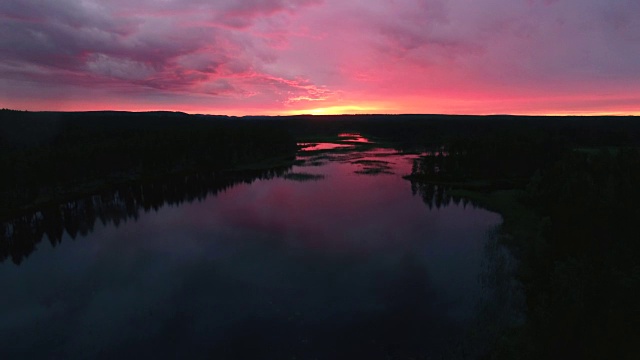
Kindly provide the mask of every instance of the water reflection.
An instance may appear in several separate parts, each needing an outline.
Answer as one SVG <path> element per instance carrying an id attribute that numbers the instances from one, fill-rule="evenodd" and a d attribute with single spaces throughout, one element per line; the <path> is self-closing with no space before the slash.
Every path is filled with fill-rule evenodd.
<path id="1" fill-rule="evenodd" d="M 411 184 L 411 190 L 413 194 L 421 197 L 426 205 L 431 209 L 435 207 L 437 209 L 448 206 L 452 202 L 457 205 L 462 201 L 463 205 L 465 206 L 469 203 L 469 199 L 456 196 L 452 196 L 450 195 L 446 186 L 430 183 L 424 183 L 412 181 Z"/>
<path id="2" fill-rule="evenodd" d="M 368 139 L 357 133 L 342 133 L 337 136 L 343 141 L 345 141 L 359 143 L 370 143 L 372 142 Z"/>
<path id="3" fill-rule="evenodd" d="M 298 145 L 301 149 L 301 151 L 316 151 L 327 150 L 342 149 L 353 148 L 353 145 L 333 143 L 328 143 L 299 143 Z"/>
<path id="4" fill-rule="evenodd" d="M 39 247 L 20 267 L 5 263 L 0 265 L 0 285 L 13 291 L 0 299 L 0 345 L 4 358 L 109 358 L 126 357 L 246 359 L 379 359 L 440 358 L 452 353 L 471 328 L 483 291 L 478 279 L 483 264 L 483 242 L 486 232 L 501 221 L 497 214 L 448 202 L 445 191 L 431 209 L 425 206 L 421 188 L 414 184 L 416 196 L 411 196 L 412 184 L 401 177 L 411 172 L 412 157 L 386 149 L 373 149 L 350 153 L 301 153 L 298 164 L 281 177 L 282 172 L 272 172 L 242 180 L 200 175 L 195 179 L 178 179 L 146 188 L 121 190 L 58 207 L 48 213 L 32 214 L 6 232 L 2 243 L 9 244 L 7 255 L 15 261 Z M 31 234 L 29 251 L 15 250 L 18 232 Z M 292 177 L 305 178 L 304 174 L 322 176 L 314 181 L 292 181 Z M 86 233 L 87 240 L 75 242 L 68 240 Z M 367 167 L 384 168 L 385 172 L 364 171 Z M 54 241 L 38 243 L 44 236 Z M 424 190 L 433 195 L 441 190 Z"/>
<path id="5" fill-rule="evenodd" d="M 369 144 L 373 144 L 370 140 L 357 133 L 339 133 L 337 142 L 310 142 L 298 143 L 298 146 L 302 152 L 325 151 L 329 150 L 342 149 L 356 149 L 356 145 Z"/>
<path id="6" fill-rule="evenodd" d="M 0 234 L 0 262 L 10 258 L 15 264 L 19 264 L 35 250 L 37 245 L 45 235 L 53 246 L 61 242 L 65 232 L 73 239 L 79 236 L 85 236 L 92 232 L 98 220 L 104 225 L 112 225 L 116 227 L 130 219 L 137 220 L 141 212 L 157 211 L 165 205 L 177 206 L 195 201 L 202 201 L 211 195 L 215 195 L 239 183 L 250 183 L 257 179 L 270 179 L 285 173 L 288 168 L 278 168 L 261 171 L 247 171 L 235 173 L 231 176 L 223 173 L 199 173 L 165 179 L 159 181 L 130 185 L 123 185 L 114 190 L 44 208 L 4 222 Z"/>

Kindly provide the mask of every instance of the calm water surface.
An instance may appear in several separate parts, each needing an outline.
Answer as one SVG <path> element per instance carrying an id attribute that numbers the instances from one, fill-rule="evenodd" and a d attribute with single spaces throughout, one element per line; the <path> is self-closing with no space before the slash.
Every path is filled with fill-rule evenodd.
<path id="1" fill-rule="evenodd" d="M 412 195 L 411 183 L 400 177 L 411 172 L 411 161 L 416 155 L 403 155 L 385 149 L 351 150 L 330 153 L 307 150 L 300 151 L 300 163 L 289 172 L 303 176 L 277 177 L 234 186 L 225 191 L 194 202 L 164 206 L 118 225 L 97 223 L 89 234 L 71 239 L 66 232 L 54 248 L 46 239 L 18 266 L 8 260 L 0 264 L 0 350 L 3 358 L 131 358 L 135 357 L 237 359 L 421 359 L 446 355 L 469 331 L 482 296 L 480 281 L 487 232 L 501 222 L 498 214 L 452 202 L 439 207 L 428 207 L 420 196 Z"/>

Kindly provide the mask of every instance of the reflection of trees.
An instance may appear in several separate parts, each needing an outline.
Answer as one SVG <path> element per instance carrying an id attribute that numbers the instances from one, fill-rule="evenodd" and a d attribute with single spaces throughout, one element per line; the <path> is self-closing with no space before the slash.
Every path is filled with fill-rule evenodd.
<path id="1" fill-rule="evenodd" d="M 444 186 L 427 183 L 411 182 L 412 191 L 413 195 L 420 195 L 425 203 L 431 210 L 434 206 L 439 209 L 443 205 L 445 206 L 449 204 L 451 200 L 451 198 L 445 190 Z"/>
<path id="2" fill-rule="evenodd" d="M 474 206 L 476 206 L 476 204 L 467 198 L 462 197 L 450 194 L 451 188 L 441 184 L 428 183 L 419 181 L 411 181 L 411 187 L 413 195 L 417 195 L 421 196 L 425 204 L 431 209 L 434 207 L 438 209 L 448 206 L 452 202 L 457 205 L 462 202 L 464 206 L 470 203 Z"/>
<path id="3" fill-rule="evenodd" d="M 9 258 L 18 265 L 35 250 L 36 246 L 42 239 L 45 234 L 53 246 L 60 243 L 65 232 L 74 240 L 78 235 L 85 236 L 92 232 L 98 219 L 104 225 L 112 224 L 117 227 L 122 222 L 132 219 L 136 220 L 142 212 L 157 210 L 166 205 L 178 205 L 204 199 L 208 196 L 217 194 L 240 183 L 250 183 L 257 179 L 268 179 L 283 175 L 288 168 L 268 169 L 270 170 L 237 172 L 230 174 L 217 172 L 186 175 L 151 182 L 123 185 L 115 189 L 79 199 L 47 207 L 21 216 L 3 223 L 0 234 L 0 262 Z"/>

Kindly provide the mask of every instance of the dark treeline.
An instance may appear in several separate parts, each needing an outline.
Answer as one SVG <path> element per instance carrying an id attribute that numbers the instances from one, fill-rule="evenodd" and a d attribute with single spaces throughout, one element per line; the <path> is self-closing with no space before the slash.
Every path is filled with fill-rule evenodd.
<path id="1" fill-rule="evenodd" d="M 91 232 L 98 221 L 105 225 L 117 225 L 130 219 L 136 220 L 141 213 L 159 209 L 166 205 L 175 205 L 205 199 L 240 183 L 250 183 L 257 179 L 268 179 L 282 175 L 289 169 L 285 167 L 265 170 L 237 171 L 231 173 L 219 172 L 195 173 L 188 175 L 177 176 L 149 182 L 119 185 L 114 189 L 90 196 L 45 207 L 1 223 L 0 231 L 0 262 L 10 259 L 18 265 L 36 249 L 36 245 L 46 237 L 53 246 L 61 242 L 65 232 L 73 239 L 79 236 L 84 236 Z"/>
<path id="2" fill-rule="evenodd" d="M 566 151 L 579 145 L 560 138 L 555 138 L 542 132 L 515 132 L 501 131 L 486 134 L 481 137 L 471 137 L 465 138 L 458 136 L 450 140 L 440 147 L 429 152 L 428 156 L 424 156 L 414 162 L 411 177 L 420 180 L 441 182 L 458 183 L 468 181 L 483 181 L 487 187 L 500 188 L 519 186 L 525 185 L 536 170 L 545 168 L 557 161 L 558 157 Z"/>
<path id="3" fill-rule="evenodd" d="M 444 183 L 466 183 L 465 187 L 470 186 L 469 182 L 483 183 L 486 188 L 501 189 L 525 186 L 536 171 L 550 168 L 562 155 L 575 150 L 593 151 L 594 149 L 636 147 L 640 146 L 640 123 L 634 117 L 551 117 L 547 118 L 498 116 L 485 118 L 471 117 L 454 118 L 454 122 L 445 126 L 431 126 L 439 128 L 436 139 L 426 140 L 422 143 L 431 155 L 422 157 L 414 163 L 411 178 L 422 181 Z"/>
<path id="4" fill-rule="evenodd" d="M 415 161 L 410 179 L 414 191 L 422 196 L 426 204 L 438 207 L 458 198 L 448 195 L 460 193 L 452 190 L 478 190 L 486 192 L 511 189 L 494 198 L 502 202 L 507 194 L 520 206 L 506 206 L 489 201 L 488 206 L 502 211 L 504 219 L 502 240 L 512 248 L 520 262 L 518 276 L 525 288 L 527 307 L 527 322 L 521 328 L 513 329 L 498 342 L 490 358 L 522 359 L 561 358 L 600 359 L 607 358 L 631 359 L 638 357 L 634 344 L 640 343 L 640 239 L 637 226 L 640 222 L 640 154 L 633 126 L 627 134 L 606 131 L 601 139 L 588 136 L 592 131 L 588 120 L 575 138 L 565 138 L 554 132 L 535 131 L 527 132 L 501 130 L 484 137 L 453 138 L 429 155 Z"/>
<path id="5" fill-rule="evenodd" d="M 77 113 L 35 113 L 0 110 L 0 168 L 4 169 L 0 182 L 1 213 L 10 214 L 15 210 L 39 203 L 56 201 L 80 192 L 90 192 L 112 183 L 161 177 L 171 174 L 198 171 L 231 169 L 276 158 L 293 160 L 296 149 L 295 141 L 283 127 L 270 122 L 238 121 L 224 117 L 201 117 L 178 113 L 129 113 L 107 112 Z"/>

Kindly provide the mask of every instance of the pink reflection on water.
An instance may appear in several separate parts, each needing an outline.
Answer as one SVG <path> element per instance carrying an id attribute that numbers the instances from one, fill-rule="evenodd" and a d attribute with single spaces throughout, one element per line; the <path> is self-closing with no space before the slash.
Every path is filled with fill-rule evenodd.
<path id="1" fill-rule="evenodd" d="M 215 229 L 238 241 L 245 239 L 272 240 L 282 244 L 314 251 L 367 254 L 379 251 L 400 252 L 417 245 L 417 239 L 428 239 L 437 234 L 455 234 L 451 237 L 469 246 L 466 234 L 496 223 L 499 218 L 494 214 L 453 206 L 436 211 L 428 209 L 419 197 L 412 196 L 410 183 L 401 177 L 411 172 L 411 160 L 419 155 L 402 155 L 387 149 L 377 149 L 347 156 L 335 154 L 336 158 L 321 166 L 294 166 L 293 172 L 318 174 L 326 176 L 321 181 L 299 182 L 280 178 L 239 185 L 201 203 L 184 208 L 184 216 L 179 221 L 186 221 L 191 229 Z M 371 175 L 360 173 L 364 166 L 362 161 L 383 161 L 389 169 L 388 173 Z"/>
<path id="2" fill-rule="evenodd" d="M 354 146 L 352 145 L 332 143 L 298 143 L 299 144 L 297 145 L 301 147 L 300 151 L 309 151 L 330 150 L 340 148 L 351 148 Z"/>
<path id="3" fill-rule="evenodd" d="M 339 142 L 327 142 L 311 143 L 313 142 L 298 143 L 299 148 L 300 146 L 300 151 L 311 151 L 330 150 L 342 148 L 354 148 L 354 144 L 360 144 L 371 143 L 371 141 L 357 133 L 338 133 Z"/>
<path id="4" fill-rule="evenodd" d="M 371 141 L 357 133 L 342 133 L 338 135 L 340 138 L 344 138 L 343 141 L 346 141 L 360 143 L 371 143 Z"/>

